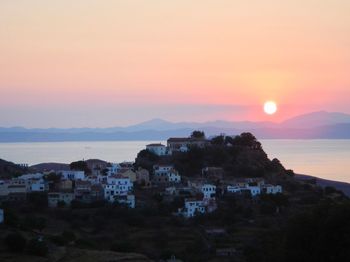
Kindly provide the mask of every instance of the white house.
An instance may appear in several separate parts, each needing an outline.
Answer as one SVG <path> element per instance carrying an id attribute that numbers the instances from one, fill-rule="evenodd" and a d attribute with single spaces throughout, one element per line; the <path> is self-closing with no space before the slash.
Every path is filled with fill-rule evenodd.
<path id="1" fill-rule="evenodd" d="M 208 184 L 204 184 L 201 189 L 201 191 L 204 195 L 204 198 L 211 198 L 215 197 L 216 191 L 216 186 L 214 185 Z"/>
<path id="2" fill-rule="evenodd" d="M 119 196 L 123 195 L 127 195 L 129 191 L 127 186 L 123 185 L 112 185 L 106 184 L 108 185 L 104 185 L 104 198 L 109 201 L 112 202 L 113 202 L 113 196 L 117 195 Z"/>
<path id="3" fill-rule="evenodd" d="M 4 210 L 2 209 L 0 209 L 0 223 L 1 225 L 4 221 Z"/>
<path id="4" fill-rule="evenodd" d="M 146 145 L 146 150 L 147 150 L 159 156 L 169 155 L 167 154 L 169 154 L 168 150 L 166 146 L 160 143 L 153 143 L 155 144 L 150 144 Z"/>
<path id="5" fill-rule="evenodd" d="M 131 178 L 120 176 L 122 175 L 115 175 L 113 176 L 107 177 L 107 185 L 114 185 L 121 186 L 121 188 L 126 189 L 124 190 L 131 191 L 133 188 L 133 184 L 130 179 Z"/>
<path id="6" fill-rule="evenodd" d="M 180 183 L 181 181 L 181 177 L 178 173 L 178 172 L 174 170 L 168 173 L 168 178 L 169 182 L 174 183 Z"/>
<path id="7" fill-rule="evenodd" d="M 246 188 L 250 191 L 251 195 L 252 196 L 254 197 L 261 194 L 261 188 L 258 186 L 249 186 Z"/>
<path id="8" fill-rule="evenodd" d="M 238 186 L 233 186 L 229 185 L 228 187 L 227 185 L 227 192 L 232 193 L 241 193 L 242 188 Z"/>
<path id="9" fill-rule="evenodd" d="M 176 171 L 172 165 L 155 165 L 153 168 L 153 172 L 154 172 L 152 181 L 155 183 L 180 183 L 181 181 L 181 177 L 178 172 L 179 171 Z"/>
<path id="10" fill-rule="evenodd" d="M 266 185 L 263 183 L 258 184 L 260 185 L 252 186 L 251 185 L 245 186 L 239 186 L 235 185 L 233 186 L 231 185 L 227 186 L 227 192 L 232 193 L 240 193 L 244 192 L 249 191 L 252 196 L 254 197 L 261 194 L 273 194 L 282 193 L 282 187 L 279 185 Z"/>
<path id="11" fill-rule="evenodd" d="M 187 218 L 194 217 L 197 213 L 203 214 L 206 212 L 206 208 L 202 200 L 190 199 L 185 199 L 185 205 L 181 212 L 182 215 Z"/>
<path id="12" fill-rule="evenodd" d="M 117 200 L 119 203 L 120 196 L 127 196 L 129 193 L 133 188 L 133 184 L 129 178 L 124 177 L 120 175 L 114 175 L 116 176 L 107 177 L 107 183 L 104 187 L 104 197 L 107 201 L 111 202 L 115 202 Z"/>
<path id="13" fill-rule="evenodd" d="M 84 171 L 75 171 L 69 170 L 71 171 L 62 171 L 60 172 L 62 176 L 62 179 L 69 180 L 67 179 L 72 180 L 83 180 L 85 179 L 85 175 Z"/>
<path id="14" fill-rule="evenodd" d="M 30 185 L 29 191 L 32 192 L 43 192 L 48 190 L 48 186 L 47 185 L 43 179 L 39 179 L 39 180 L 32 181 L 32 183 Z"/>
<path id="15" fill-rule="evenodd" d="M 282 193 L 282 186 L 278 185 L 274 186 L 275 185 L 264 185 L 262 188 L 263 193 L 269 194 L 273 194 Z"/>
<path id="16" fill-rule="evenodd" d="M 116 163 L 112 163 L 110 164 L 106 167 L 107 169 L 107 176 L 111 176 L 117 174 L 119 169 L 121 169 L 121 168 L 120 164 Z"/>

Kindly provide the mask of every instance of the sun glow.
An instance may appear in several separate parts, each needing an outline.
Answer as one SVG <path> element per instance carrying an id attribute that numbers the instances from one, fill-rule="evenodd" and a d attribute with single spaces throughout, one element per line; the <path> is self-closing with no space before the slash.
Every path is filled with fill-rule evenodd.
<path id="1" fill-rule="evenodd" d="M 264 112 L 269 115 L 271 115 L 275 114 L 277 110 L 277 106 L 275 102 L 273 101 L 268 101 L 264 103 Z"/>

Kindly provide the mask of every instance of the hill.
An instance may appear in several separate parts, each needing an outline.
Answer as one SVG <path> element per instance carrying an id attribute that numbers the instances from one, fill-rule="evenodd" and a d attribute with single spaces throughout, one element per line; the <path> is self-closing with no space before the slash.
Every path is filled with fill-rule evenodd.
<path id="1" fill-rule="evenodd" d="M 6 161 L 2 159 L 0 159 L 0 179 L 3 178 L 9 178 L 21 175 L 29 171 L 29 169 L 24 167 L 22 167 L 11 162 Z"/>
<path id="2" fill-rule="evenodd" d="M 125 127 L 95 128 L 74 128 L 62 129 L 58 128 L 38 129 L 28 129 L 20 127 L 6 128 L 0 128 L 0 142 L 40 142 L 53 141 L 57 142 L 62 141 L 116 141 L 147 140 L 161 140 L 169 137 L 184 136 L 193 130 L 197 129 L 205 131 L 209 136 L 220 133 L 237 134 L 247 131 L 254 133 L 260 139 L 265 138 L 280 139 L 350 139 L 350 115 L 342 113 L 321 111 L 297 116 L 280 123 L 266 122 L 232 121 L 212 121 L 200 123 L 194 122 L 180 122 L 174 123 L 160 119 L 156 119 Z"/>

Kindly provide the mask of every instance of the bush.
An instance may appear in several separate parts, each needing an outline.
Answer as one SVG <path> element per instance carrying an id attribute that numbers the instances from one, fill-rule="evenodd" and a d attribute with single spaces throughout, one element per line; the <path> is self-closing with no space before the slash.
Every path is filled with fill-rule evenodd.
<path id="1" fill-rule="evenodd" d="M 6 236 L 4 240 L 4 244 L 6 245 L 9 250 L 9 251 L 13 252 L 18 253 L 23 251 L 26 245 L 27 240 L 26 239 L 22 234 L 18 233 L 10 233 L 10 234 Z"/>

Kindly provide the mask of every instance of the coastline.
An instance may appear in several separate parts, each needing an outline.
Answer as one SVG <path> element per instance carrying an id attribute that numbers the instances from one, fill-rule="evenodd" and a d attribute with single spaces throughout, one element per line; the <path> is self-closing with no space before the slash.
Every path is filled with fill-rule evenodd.
<path id="1" fill-rule="evenodd" d="M 350 197 L 350 183 L 338 181 L 324 179 L 309 175 L 301 174 L 295 174 L 295 178 L 298 180 L 306 180 L 315 179 L 316 183 L 316 185 L 321 187 L 324 188 L 330 186 L 328 187 L 333 187 L 343 192 L 346 196 Z"/>

